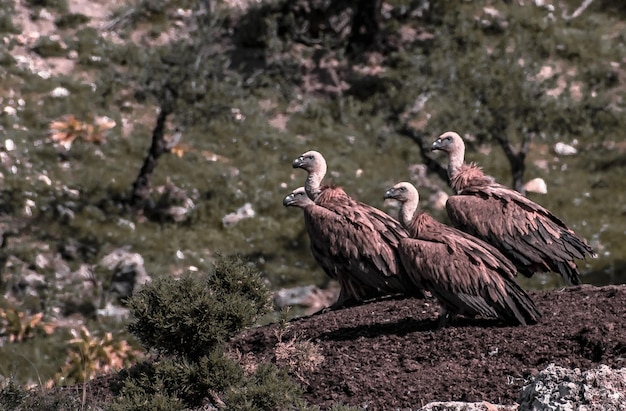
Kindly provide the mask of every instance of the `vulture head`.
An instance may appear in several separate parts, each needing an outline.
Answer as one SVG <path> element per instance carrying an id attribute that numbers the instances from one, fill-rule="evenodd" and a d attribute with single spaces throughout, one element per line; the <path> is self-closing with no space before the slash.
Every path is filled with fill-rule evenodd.
<path id="1" fill-rule="evenodd" d="M 464 151 L 465 146 L 463 141 L 459 134 L 453 131 L 449 131 L 440 135 L 433 143 L 431 147 L 432 151 L 440 150 L 451 154 L 455 152 Z"/>
<path id="2" fill-rule="evenodd" d="M 419 201 L 419 194 L 414 185 L 408 182 L 400 182 L 395 185 L 384 193 L 384 199 L 395 199 L 401 203 L 400 217 L 400 221 L 406 228 L 412 220 L 416 212 Z"/>
<path id="3" fill-rule="evenodd" d="M 312 204 L 312 201 L 307 195 L 304 187 L 299 187 L 286 196 L 283 200 L 283 204 L 286 208 L 292 206 L 301 208 L 308 204 Z"/>
<path id="4" fill-rule="evenodd" d="M 292 164 L 293 168 L 300 168 L 310 173 L 313 172 L 326 172 L 326 162 L 322 154 L 316 151 L 307 151 L 294 160 Z"/>
<path id="5" fill-rule="evenodd" d="M 409 201 L 419 201 L 419 195 L 417 190 L 414 185 L 408 182 L 400 182 L 395 185 L 391 188 L 386 191 L 384 195 L 384 199 L 394 199 L 402 203 Z"/>
<path id="6" fill-rule="evenodd" d="M 449 131 L 440 135 L 433 143 L 431 147 L 432 151 L 440 150 L 446 152 L 449 158 L 448 173 L 451 178 L 457 173 L 463 164 L 464 160 L 465 146 L 463 139 L 455 132 Z"/>
<path id="7" fill-rule="evenodd" d="M 305 185 L 305 190 L 310 199 L 315 199 L 321 190 L 321 182 L 325 175 L 327 169 L 326 162 L 322 154 L 316 151 L 307 151 L 294 160 L 292 164 L 293 168 L 301 168 L 308 172 L 308 176 Z"/>

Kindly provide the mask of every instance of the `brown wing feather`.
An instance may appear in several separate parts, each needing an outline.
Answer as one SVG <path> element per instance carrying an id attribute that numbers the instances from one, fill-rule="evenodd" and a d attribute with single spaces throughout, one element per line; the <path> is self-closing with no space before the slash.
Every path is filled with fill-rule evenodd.
<path id="1" fill-rule="evenodd" d="M 529 277 L 536 272 L 547 271 L 559 272 L 570 284 L 580 284 L 579 273 L 572 259 L 583 259 L 587 255 L 595 255 L 586 242 L 549 211 L 515 191 L 495 183 L 485 187 L 466 187 L 458 195 L 449 197 L 446 207 L 450 219 L 455 226 L 495 246 L 516 264 L 521 273 Z"/>
<path id="2" fill-rule="evenodd" d="M 529 296 L 524 292 L 514 280 L 515 268 L 503 255 L 489 245 L 451 227 L 442 224 L 423 213 L 416 217 L 419 239 L 403 239 L 399 247 L 401 260 L 414 280 L 432 293 L 450 312 L 471 316 L 479 315 L 498 318 L 511 322 L 526 324 L 537 322 L 541 315 Z"/>
<path id="3" fill-rule="evenodd" d="M 336 244 L 333 244 L 333 236 L 324 229 L 326 226 L 335 224 L 340 218 L 338 215 L 322 207 L 315 205 L 309 205 L 304 208 L 305 224 L 310 240 L 310 249 L 314 258 L 329 277 L 339 282 L 341 293 L 335 305 L 340 306 L 349 305 L 353 303 L 378 297 L 385 294 L 377 290 L 358 282 L 358 278 L 354 278 L 350 274 L 351 267 L 337 250 Z"/>
<path id="4" fill-rule="evenodd" d="M 325 270 L 336 275 L 340 282 L 348 282 L 356 290 L 358 300 L 399 293 L 419 296 L 423 295 L 410 281 L 397 255 L 397 245 L 401 236 L 406 237 L 406 233 L 399 223 L 388 216 L 384 219 L 381 211 L 353 200 L 340 188 L 324 189 L 316 199 L 316 205 L 308 207 L 310 213 L 307 224 L 311 242 L 311 249 L 316 259 Z"/>

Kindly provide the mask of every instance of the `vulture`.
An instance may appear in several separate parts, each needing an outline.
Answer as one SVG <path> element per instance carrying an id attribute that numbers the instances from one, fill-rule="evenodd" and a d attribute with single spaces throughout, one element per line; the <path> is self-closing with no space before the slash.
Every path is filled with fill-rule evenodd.
<path id="1" fill-rule="evenodd" d="M 397 247 L 399 241 L 408 235 L 399 222 L 384 212 L 366 204 L 357 201 L 347 195 L 343 189 L 321 184 L 326 172 L 326 161 L 318 151 L 308 151 L 293 161 L 293 168 L 301 168 L 308 172 L 304 188 L 306 196 L 300 190 L 296 190 L 285 198 L 284 206 L 298 206 L 304 210 L 305 224 L 310 238 L 312 255 L 328 275 L 339 282 L 341 288 L 339 300 L 331 308 L 338 308 L 359 303 L 366 300 L 387 296 L 401 294 L 407 296 L 424 297 L 422 291 L 414 287 L 398 258 Z"/>
<path id="2" fill-rule="evenodd" d="M 400 220 L 410 236 L 402 239 L 398 247 L 401 261 L 415 284 L 430 292 L 439 301 L 443 308 L 440 320 L 440 326 L 444 324 L 448 316 L 464 315 L 470 317 L 480 316 L 499 319 L 508 324 L 524 325 L 536 323 L 542 315 L 534 303 L 515 280 L 516 270 L 515 265 L 494 247 L 466 233 L 437 221 L 427 213 L 418 209 L 419 195 L 415 186 L 407 182 L 400 182 L 385 192 L 384 199 L 396 199 L 401 203 Z"/>
<path id="3" fill-rule="evenodd" d="M 569 285 L 581 284 L 579 272 L 574 260 L 597 256 L 587 242 L 547 209 L 530 200 L 518 192 L 495 182 L 492 178 L 485 175 L 480 167 L 473 163 L 469 164 L 464 163 L 465 144 L 457 133 L 449 131 L 441 135 L 432 145 L 432 150 L 440 150 L 446 152 L 449 158 L 448 171 L 451 186 L 456 195 L 450 196 L 446 205 L 447 214 L 454 226 L 493 245 L 515 264 L 519 272 L 528 277 L 537 272 L 555 272 L 560 274 Z"/>
<path id="4" fill-rule="evenodd" d="M 300 187 L 289 193 L 284 199 L 282 204 L 286 207 L 293 207 L 302 208 L 304 215 L 305 227 L 309 236 L 311 253 L 316 261 L 330 278 L 340 283 L 340 294 L 337 300 L 330 308 L 338 308 L 356 304 L 360 301 L 370 299 L 376 297 L 375 293 L 354 283 L 351 277 L 346 275 L 340 275 L 337 271 L 350 269 L 348 267 L 335 263 L 332 258 L 328 258 L 328 250 L 330 237 L 321 228 L 319 222 L 324 221 L 328 224 L 333 224 L 338 217 L 335 213 L 317 205 L 307 195 L 304 187 Z"/>

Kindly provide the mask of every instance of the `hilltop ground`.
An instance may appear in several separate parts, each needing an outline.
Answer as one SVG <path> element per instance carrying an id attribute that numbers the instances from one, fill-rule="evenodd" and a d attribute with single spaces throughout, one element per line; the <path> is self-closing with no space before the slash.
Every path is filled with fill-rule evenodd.
<path id="1" fill-rule="evenodd" d="M 281 350 L 295 346 L 308 353 L 309 359 L 290 359 L 294 377 L 304 383 L 306 400 L 325 409 L 338 403 L 377 409 L 416 408 L 432 401 L 485 401 L 501 404 L 514 404 L 522 387 L 528 383 L 530 377 L 551 364 L 584 370 L 604 364 L 614 368 L 626 367 L 626 286 L 595 287 L 581 286 L 546 292 L 532 292 L 532 296 L 543 313 L 542 321 L 536 325 L 524 327 L 503 327 L 491 322 L 462 320 L 452 326 L 437 330 L 438 306 L 436 302 L 415 299 L 382 301 L 344 310 L 293 320 L 285 328 L 275 325 L 249 330 L 232 343 L 243 355 L 243 359 L 251 364 L 260 360 L 282 362 Z"/>

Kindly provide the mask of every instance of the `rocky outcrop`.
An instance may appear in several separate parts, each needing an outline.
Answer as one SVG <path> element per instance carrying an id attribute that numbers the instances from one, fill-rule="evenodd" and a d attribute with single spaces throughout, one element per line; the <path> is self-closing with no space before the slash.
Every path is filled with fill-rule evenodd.
<path id="1" fill-rule="evenodd" d="M 110 271 L 112 276 L 110 291 L 120 298 L 128 297 L 142 285 L 151 280 L 144 267 L 144 259 L 140 254 L 131 252 L 124 248 L 117 248 L 102 259 L 100 265 Z"/>
<path id="2" fill-rule="evenodd" d="M 519 399 L 519 411 L 611 411 L 626 410 L 626 368 L 613 369 L 605 365 L 584 372 L 577 368 L 570 369 L 550 364 L 547 368 L 538 373 L 530 384 L 526 385 L 521 391 Z"/>

